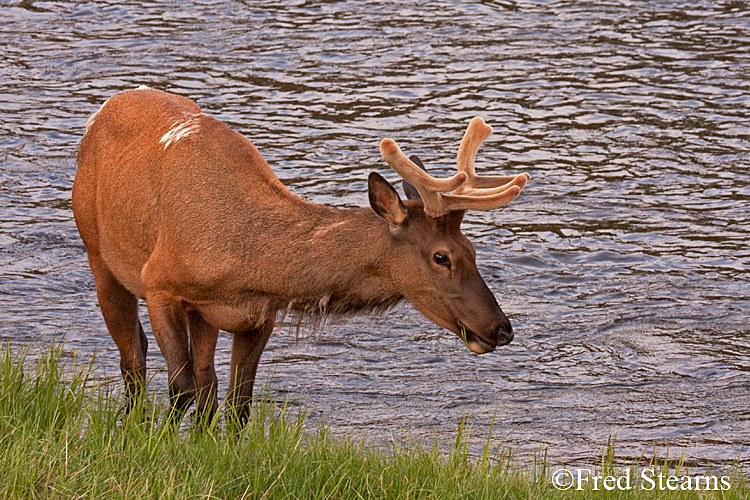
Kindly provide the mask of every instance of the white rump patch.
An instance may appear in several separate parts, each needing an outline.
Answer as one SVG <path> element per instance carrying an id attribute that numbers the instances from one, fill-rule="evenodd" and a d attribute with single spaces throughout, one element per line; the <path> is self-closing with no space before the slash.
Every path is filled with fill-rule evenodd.
<path id="1" fill-rule="evenodd" d="M 85 125 L 85 131 L 88 132 L 93 125 L 97 117 L 103 106 L 102 104 L 102 107 L 90 116 Z"/>
<path id="2" fill-rule="evenodd" d="M 85 125 L 86 132 L 88 132 L 95 122 L 98 115 L 101 111 L 106 105 L 110 99 L 107 99 L 100 107 L 95 113 L 90 116 Z M 141 90 L 145 89 L 148 90 L 151 88 L 145 85 L 141 85 L 134 90 Z"/>
<path id="3" fill-rule="evenodd" d="M 107 104 L 111 98 L 108 98 L 100 107 L 97 111 L 90 116 L 85 125 L 85 130 L 87 133 L 94 124 L 99 114 L 102 110 Z"/>
<path id="4" fill-rule="evenodd" d="M 159 142 L 163 144 L 164 150 L 172 144 L 194 133 L 198 132 L 200 125 L 200 118 L 202 114 L 196 114 L 194 115 L 189 115 L 183 120 L 175 122 L 172 126 L 161 138 Z"/>

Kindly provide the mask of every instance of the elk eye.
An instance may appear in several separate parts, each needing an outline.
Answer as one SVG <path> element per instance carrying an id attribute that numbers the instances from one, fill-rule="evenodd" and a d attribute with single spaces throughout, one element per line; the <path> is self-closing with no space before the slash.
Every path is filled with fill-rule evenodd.
<path id="1" fill-rule="evenodd" d="M 436 264 L 443 266 L 450 267 L 450 262 L 449 258 L 445 255 L 439 252 L 437 252 L 433 255 L 433 259 Z"/>

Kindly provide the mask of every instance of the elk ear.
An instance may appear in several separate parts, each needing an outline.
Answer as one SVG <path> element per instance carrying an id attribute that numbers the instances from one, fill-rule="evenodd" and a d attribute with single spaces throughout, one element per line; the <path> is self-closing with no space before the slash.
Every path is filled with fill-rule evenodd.
<path id="1" fill-rule="evenodd" d="M 420 201 L 422 200 L 421 196 L 416 188 L 405 180 L 402 183 L 403 189 L 407 199 Z M 426 172 L 426 169 L 421 161 L 417 155 L 412 155 L 409 159 L 419 167 Z"/>
<path id="2" fill-rule="evenodd" d="M 408 216 L 408 212 L 401 201 L 396 191 L 382 176 L 375 172 L 370 172 L 368 179 L 368 192 L 371 208 L 381 217 L 387 221 L 393 226 L 399 226 L 404 223 Z"/>
<path id="3" fill-rule="evenodd" d="M 450 224 L 457 229 L 459 229 L 465 213 L 463 210 L 453 211 L 449 212 L 446 216 Z"/>

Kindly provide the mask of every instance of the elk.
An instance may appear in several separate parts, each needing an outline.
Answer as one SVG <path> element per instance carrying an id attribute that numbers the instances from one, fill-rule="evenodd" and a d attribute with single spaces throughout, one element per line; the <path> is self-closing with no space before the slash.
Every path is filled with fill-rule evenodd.
<path id="1" fill-rule="evenodd" d="M 450 178 L 434 178 L 404 154 L 392 139 L 384 139 L 379 148 L 384 159 L 404 180 L 408 197 L 402 201 L 394 188 L 376 172 L 368 174 L 369 207 L 344 209 L 312 204 L 295 195 L 282 184 L 252 143 L 222 122 L 203 113 L 192 100 L 144 86 L 112 95 L 89 120 L 77 155 L 77 171 L 72 192 L 73 214 L 88 257 L 104 322 L 121 354 L 121 366 L 129 401 L 145 386 L 147 341 L 138 316 L 138 299 L 145 299 L 154 336 L 166 361 L 172 409 L 181 417 L 194 399 L 201 414 L 213 415 L 218 407 L 214 353 L 220 329 L 233 335 L 227 408 L 243 421 L 247 418 L 258 363 L 279 314 L 289 311 L 307 317 L 338 317 L 353 313 L 380 313 L 405 299 L 430 320 L 460 336 L 474 353 L 486 353 L 513 340 L 513 328 L 476 268 L 474 247 L 459 229 L 465 210 L 495 209 L 517 197 L 530 175 L 478 176 L 473 167 L 477 150 L 493 130 L 479 117 L 471 121 L 458 151 L 458 172 Z"/>

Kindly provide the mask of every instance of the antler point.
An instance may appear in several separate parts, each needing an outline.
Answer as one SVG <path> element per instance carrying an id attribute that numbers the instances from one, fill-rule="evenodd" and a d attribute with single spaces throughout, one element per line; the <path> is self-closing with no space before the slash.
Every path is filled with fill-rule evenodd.
<path id="1" fill-rule="evenodd" d="M 381 141 L 380 146 L 381 153 L 384 155 L 388 154 L 392 154 L 399 150 L 398 146 L 395 141 L 389 138 L 386 138 Z"/>
<path id="2" fill-rule="evenodd" d="M 424 212 L 431 217 L 439 217 L 452 211 L 469 209 L 474 210 L 487 210 L 500 207 L 508 203 L 518 195 L 530 177 L 527 173 L 503 176 L 477 176 L 474 167 L 474 160 L 481 143 L 492 133 L 492 128 L 480 117 L 473 117 L 459 147 L 458 158 L 458 171 L 454 176 L 447 178 L 434 178 L 406 157 L 394 141 L 387 138 L 381 141 L 380 150 L 384 158 L 399 175 L 419 192 L 424 204 Z"/>

